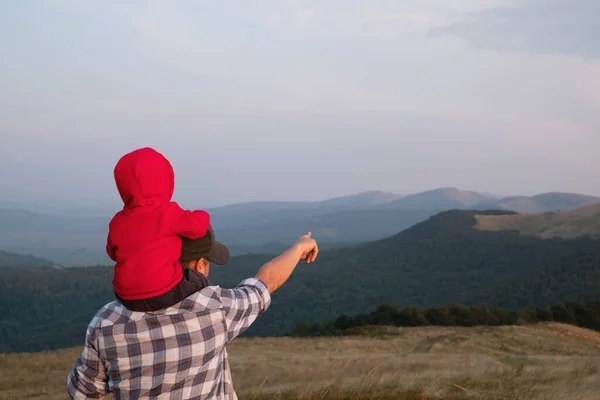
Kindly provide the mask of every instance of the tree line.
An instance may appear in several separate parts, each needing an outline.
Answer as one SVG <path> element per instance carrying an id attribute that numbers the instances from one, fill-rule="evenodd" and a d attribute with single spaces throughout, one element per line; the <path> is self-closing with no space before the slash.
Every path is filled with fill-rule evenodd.
<path id="1" fill-rule="evenodd" d="M 491 309 L 485 305 L 472 306 L 457 304 L 431 307 L 424 310 L 417 307 L 402 308 L 386 303 L 381 304 L 373 311 L 369 313 L 359 313 L 352 316 L 345 314 L 340 315 L 337 319 L 327 322 L 319 322 L 311 324 L 304 323 L 297 325 L 295 329 L 287 333 L 286 336 L 299 337 L 340 336 L 355 334 L 360 327 L 373 326 L 415 327 L 424 326 L 459 326 L 463 327 L 484 326 L 500 326 L 530 324 L 542 322 L 560 322 L 594 330 L 600 331 L 600 299 L 584 302 L 562 302 L 546 308 L 538 307 L 512 310 L 500 309 Z"/>

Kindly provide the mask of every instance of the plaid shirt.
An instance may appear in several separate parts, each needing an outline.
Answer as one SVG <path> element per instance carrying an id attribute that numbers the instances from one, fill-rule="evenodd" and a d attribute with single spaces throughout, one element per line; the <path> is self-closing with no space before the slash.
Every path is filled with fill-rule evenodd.
<path id="1" fill-rule="evenodd" d="M 265 283 L 255 278 L 248 278 L 233 289 L 223 289 L 217 286 L 209 286 L 167 309 L 152 313 L 132 312 L 116 301 L 106 304 L 92 320 L 88 327 L 83 351 L 67 380 L 68 395 L 73 399 L 101 398 L 109 392 L 113 393 L 115 400 L 148 398 L 173 399 L 237 399 L 233 386 L 225 347 L 232 340 L 248 328 L 269 306 L 271 299 Z"/>

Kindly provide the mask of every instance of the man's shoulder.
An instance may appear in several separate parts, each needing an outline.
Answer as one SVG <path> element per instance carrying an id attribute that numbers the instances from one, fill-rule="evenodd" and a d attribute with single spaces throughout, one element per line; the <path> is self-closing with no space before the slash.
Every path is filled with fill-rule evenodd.
<path id="1" fill-rule="evenodd" d="M 113 301 L 106 304 L 96 312 L 89 325 L 89 329 L 97 329 L 107 325 L 110 325 L 116 323 L 121 319 L 125 318 L 129 318 L 132 312 L 125 307 L 118 301 Z"/>
<path id="2" fill-rule="evenodd" d="M 258 278 L 254 277 L 250 277 L 243 280 L 234 287 L 228 288 L 224 288 L 218 285 L 213 284 L 204 288 L 190 296 L 205 301 L 216 300 L 225 293 L 230 291 L 237 290 L 245 288 L 250 288 L 255 289 L 261 292 L 268 292 L 268 288 L 264 282 Z"/>
<path id="3" fill-rule="evenodd" d="M 219 285 L 209 285 L 189 296 L 181 302 L 170 308 L 174 311 L 189 312 L 196 312 L 204 310 L 213 310 L 222 307 L 221 295 L 222 289 Z"/>
<path id="4" fill-rule="evenodd" d="M 233 288 L 229 289 L 221 288 L 217 286 L 208 287 L 199 292 L 198 295 L 210 295 L 222 306 L 228 308 L 232 306 L 232 302 L 238 302 L 237 306 L 244 304 L 248 306 L 255 304 L 260 304 L 263 311 L 268 307 L 271 301 L 271 297 L 268 288 L 264 282 L 255 277 L 245 279 Z"/>
<path id="5" fill-rule="evenodd" d="M 267 286 L 260 279 L 252 277 L 243 280 L 236 286 L 232 288 L 223 288 L 218 285 L 210 285 L 195 293 L 187 297 L 184 301 L 180 303 L 179 308 L 185 310 L 192 311 L 196 311 L 199 309 L 213 309 L 222 307 L 223 298 L 229 299 L 234 293 L 245 288 L 256 292 L 262 296 L 270 298 Z"/>
<path id="6" fill-rule="evenodd" d="M 260 279 L 256 277 L 251 277 L 243 280 L 233 289 L 251 288 L 259 292 L 260 295 L 266 297 L 270 298 L 270 293 L 267 286 L 265 282 Z"/>

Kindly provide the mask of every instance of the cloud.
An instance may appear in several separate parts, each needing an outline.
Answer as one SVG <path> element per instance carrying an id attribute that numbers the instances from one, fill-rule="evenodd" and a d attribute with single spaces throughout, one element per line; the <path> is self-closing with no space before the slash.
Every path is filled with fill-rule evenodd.
<path id="1" fill-rule="evenodd" d="M 441 28 L 432 30 L 433 35 L 451 34 L 459 37 L 474 49 L 487 50 L 502 50 L 548 54 L 560 54 L 583 57 L 588 60 L 600 58 L 600 0 L 517 0 L 514 5 L 484 9 L 478 12 L 466 14 L 463 19 Z"/>

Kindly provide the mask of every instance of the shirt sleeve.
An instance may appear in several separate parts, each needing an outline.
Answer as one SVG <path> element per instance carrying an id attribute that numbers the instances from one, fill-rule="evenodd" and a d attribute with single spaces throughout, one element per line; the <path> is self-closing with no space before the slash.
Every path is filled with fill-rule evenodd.
<path id="1" fill-rule="evenodd" d="M 229 342 L 249 328 L 259 315 L 265 312 L 271 303 L 271 298 L 268 290 L 266 284 L 257 278 L 250 278 L 243 281 L 234 289 L 221 289 L 221 301 L 225 312 L 226 328 Z"/>
<path id="2" fill-rule="evenodd" d="M 210 222 L 210 216 L 208 212 L 201 210 L 192 211 L 188 210 L 184 210 L 175 203 L 171 203 L 170 225 L 170 230 L 172 234 L 183 236 L 190 239 L 197 239 L 205 236 L 209 228 Z"/>
<path id="3" fill-rule="evenodd" d="M 98 348 L 97 332 L 94 325 L 90 325 L 87 330 L 85 344 L 81 355 L 77 360 L 74 367 L 67 378 L 67 392 L 70 398 L 76 400 L 81 400 L 93 398 L 103 398 L 109 391 L 107 380 L 106 372 L 103 364 L 99 357 Z"/>

